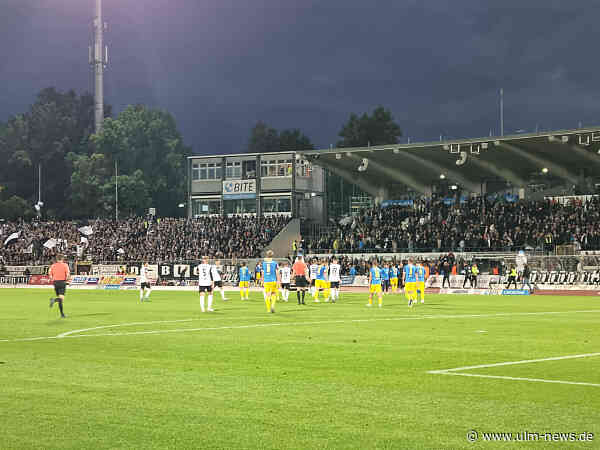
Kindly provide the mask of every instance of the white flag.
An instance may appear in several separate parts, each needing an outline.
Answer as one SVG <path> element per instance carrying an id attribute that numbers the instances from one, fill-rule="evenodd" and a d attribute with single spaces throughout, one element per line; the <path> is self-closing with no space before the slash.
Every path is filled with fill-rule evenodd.
<path id="1" fill-rule="evenodd" d="M 89 226 L 85 226 L 78 229 L 81 233 L 87 236 L 93 234 L 93 230 L 91 226 L 87 225 Z"/>
<path id="2" fill-rule="evenodd" d="M 50 249 L 51 248 L 55 247 L 57 243 L 57 240 L 53 238 L 52 238 L 48 240 L 42 245 L 45 247 Z"/>
<path id="3" fill-rule="evenodd" d="M 82 236 L 80 239 L 80 243 L 82 243 L 88 245 L 89 243 L 88 239 L 86 237 Z"/>
<path id="4" fill-rule="evenodd" d="M 21 233 L 20 231 L 18 232 L 13 233 L 5 240 L 4 245 L 6 245 L 11 241 L 19 238 L 19 237 Z"/>
<path id="5" fill-rule="evenodd" d="M 126 252 L 121 248 L 116 251 L 120 254 L 124 254 Z"/>

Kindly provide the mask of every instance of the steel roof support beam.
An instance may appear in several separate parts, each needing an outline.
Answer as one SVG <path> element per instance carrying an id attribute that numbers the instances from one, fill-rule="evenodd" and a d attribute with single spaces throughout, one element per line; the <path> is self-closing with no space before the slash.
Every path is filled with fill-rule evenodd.
<path id="1" fill-rule="evenodd" d="M 364 191 L 375 197 L 382 194 L 377 186 L 367 182 L 357 173 L 352 173 L 351 171 L 338 167 L 328 164 L 324 160 L 312 161 L 316 164 L 326 168 L 335 174 L 341 177 L 345 180 L 352 184 L 354 184 Z"/>
<path id="2" fill-rule="evenodd" d="M 480 169 L 491 173 L 502 179 L 509 181 L 513 185 L 519 187 L 523 187 L 528 184 L 526 180 L 521 177 L 511 170 L 495 166 L 495 165 L 489 162 L 477 157 L 470 158 L 470 163 L 476 165 Z"/>
<path id="3" fill-rule="evenodd" d="M 406 151 L 398 153 L 401 155 L 413 161 L 417 164 L 421 165 L 437 173 L 438 175 L 443 173 L 449 178 L 468 190 L 472 192 L 480 192 L 480 184 L 472 181 L 468 179 L 458 172 L 457 171 L 448 169 L 438 164 L 428 160 L 426 160 L 411 153 Z"/>
<path id="4" fill-rule="evenodd" d="M 384 166 L 374 159 L 366 157 L 369 161 L 368 169 L 366 170 L 374 169 L 382 173 L 386 176 L 414 189 L 416 191 L 422 193 L 427 193 L 429 190 L 426 185 L 420 182 L 413 177 L 404 173 L 400 170 Z M 352 154 L 345 156 L 354 160 L 359 164 L 362 162 L 362 158 L 356 156 Z"/>
<path id="5" fill-rule="evenodd" d="M 579 177 L 559 165 L 554 163 L 548 159 L 536 156 L 514 145 L 503 142 L 500 142 L 499 146 L 508 150 L 519 157 L 526 159 L 538 166 L 540 170 L 547 167 L 552 174 L 575 184 L 579 183 Z"/>

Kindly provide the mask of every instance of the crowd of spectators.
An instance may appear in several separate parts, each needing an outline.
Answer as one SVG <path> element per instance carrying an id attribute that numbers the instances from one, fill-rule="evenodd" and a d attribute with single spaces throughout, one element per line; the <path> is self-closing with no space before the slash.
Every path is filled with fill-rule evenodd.
<path id="1" fill-rule="evenodd" d="M 488 201 L 478 197 L 468 199 L 463 203 L 447 205 L 444 201 L 416 200 L 412 205 L 380 207 L 368 209 L 352 219 L 344 221 L 328 232 L 307 242 L 310 254 L 327 252 L 344 253 L 377 252 L 382 253 L 410 252 L 512 251 L 521 249 L 552 250 L 557 245 L 572 244 L 576 250 L 600 250 L 600 201 L 598 197 L 585 203 L 577 202 L 566 204 L 548 201 L 519 201 L 511 203 L 503 201 Z"/>
<path id="2" fill-rule="evenodd" d="M 166 261 L 199 260 L 203 254 L 215 258 L 230 259 L 259 257 L 262 249 L 288 224 L 289 218 L 279 216 L 260 218 L 235 216 L 188 219 L 167 218 L 157 219 L 139 217 L 118 221 L 107 220 L 46 222 L 40 221 L 0 222 L 0 263 L 23 264 L 46 264 L 58 252 L 65 253 L 70 257 L 97 262 L 120 261 Z M 84 226 L 91 226 L 92 233 L 86 235 L 79 230 Z M 19 237 L 5 244 L 10 235 L 20 231 Z M 49 248 L 44 246 L 51 239 L 55 239 L 56 245 Z"/>

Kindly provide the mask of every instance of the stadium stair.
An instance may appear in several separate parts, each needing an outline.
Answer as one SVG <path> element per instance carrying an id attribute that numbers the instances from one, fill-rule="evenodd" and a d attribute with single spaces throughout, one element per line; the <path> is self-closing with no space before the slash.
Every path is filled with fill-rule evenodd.
<path id="1" fill-rule="evenodd" d="M 294 240 L 299 242 L 301 238 L 300 231 L 300 219 L 292 219 L 274 238 L 262 251 L 263 258 L 267 250 L 273 250 L 275 258 L 287 258 L 291 253 L 291 245 Z"/>

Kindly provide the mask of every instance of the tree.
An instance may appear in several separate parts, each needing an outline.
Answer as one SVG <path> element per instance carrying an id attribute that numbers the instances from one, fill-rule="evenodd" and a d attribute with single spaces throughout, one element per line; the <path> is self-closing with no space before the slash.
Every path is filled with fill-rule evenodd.
<path id="1" fill-rule="evenodd" d="M 186 190 L 186 154 L 192 153 L 183 144 L 182 138 L 176 127 L 174 118 L 167 112 L 139 105 L 127 107 L 116 119 L 105 119 L 101 133 L 92 136 L 92 141 L 96 152 L 104 154 L 109 160 L 112 167 L 117 160 L 119 174 L 133 176 L 132 180 L 124 179 L 125 183 L 136 181 L 143 181 L 143 187 L 150 201 L 150 206 L 156 207 L 160 214 L 166 216 L 174 216 L 178 214 L 178 204 L 185 200 Z M 137 186 L 135 192 L 141 193 Z M 141 196 L 140 203 L 145 198 Z"/>
<path id="2" fill-rule="evenodd" d="M 0 218 L 7 220 L 15 220 L 19 218 L 24 218 L 28 219 L 33 217 L 35 213 L 32 205 L 24 199 L 20 197 L 16 196 L 12 196 L 4 201 L 0 200 Z"/>
<path id="3" fill-rule="evenodd" d="M 74 213 L 74 217 L 98 217 L 105 216 L 109 210 L 105 196 L 105 185 L 109 182 L 110 172 L 107 159 L 104 154 L 96 153 L 89 155 L 78 155 L 74 153 L 69 153 L 68 158 L 72 165 L 70 192 L 71 209 Z"/>
<path id="4" fill-rule="evenodd" d="M 315 149 L 309 138 L 305 135 L 298 129 L 287 129 L 282 131 L 279 135 L 279 145 L 280 151 L 295 151 L 310 150 Z"/>
<path id="5" fill-rule="evenodd" d="M 138 169 L 130 175 L 118 175 L 118 199 L 119 217 L 125 217 L 135 215 L 144 215 L 147 210 L 151 205 L 151 199 L 149 190 L 145 181 L 143 172 Z M 115 191 L 114 176 L 110 180 L 103 188 L 105 199 L 111 199 L 111 202 L 105 202 L 109 211 L 113 211 L 114 197 Z"/>
<path id="6" fill-rule="evenodd" d="M 27 113 L 11 117 L 7 123 L 0 126 L 0 159 L 3 163 L 0 167 L 0 179 L 10 193 L 25 199 L 32 203 L 37 199 L 38 165 L 42 165 L 42 193 L 46 211 L 54 210 L 58 216 L 64 217 L 72 214 L 64 200 L 71 178 L 70 164 L 66 157 L 70 153 L 87 153 L 89 149 L 88 141 L 94 127 L 94 105 L 93 96 L 88 93 L 79 96 L 72 90 L 65 93 L 60 92 L 53 88 L 46 88 L 39 93 L 35 102 Z M 105 115 L 110 115 L 110 105 L 105 107 Z"/>
<path id="7" fill-rule="evenodd" d="M 370 117 L 366 112 L 359 117 L 352 112 L 348 121 L 343 127 L 338 135 L 343 139 L 337 142 L 337 147 L 364 147 L 370 145 L 379 145 L 394 144 L 398 143 L 398 139 L 402 134 L 400 127 L 394 121 L 391 112 L 379 105 Z"/>
<path id="8" fill-rule="evenodd" d="M 259 121 L 252 130 L 249 141 L 248 150 L 249 153 L 256 153 L 275 152 L 279 151 L 280 147 L 279 135 L 276 129 L 269 127 L 266 123 Z"/>
<path id="9" fill-rule="evenodd" d="M 297 151 L 313 149 L 314 147 L 309 138 L 298 129 L 285 129 L 279 132 L 260 120 L 251 131 L 248 148 L 248 152 L 253 153 L 263 153 L 285 151 Z"/>

